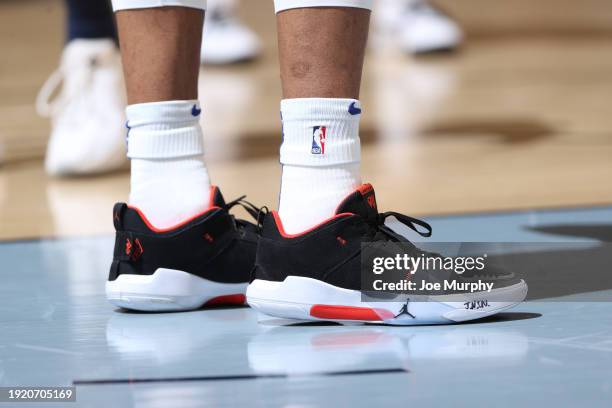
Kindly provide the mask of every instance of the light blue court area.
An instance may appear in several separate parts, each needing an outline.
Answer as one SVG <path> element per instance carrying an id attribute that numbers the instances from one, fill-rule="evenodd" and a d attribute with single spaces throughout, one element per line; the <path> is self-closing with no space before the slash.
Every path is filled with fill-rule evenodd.
<path id="1" fill-rule="evenodd" d="M 112 237 L 33 241 L 0 244 L 0 386 L 77 386 L 77 403 L 42 404 L 38 406 L 123 407 L 393 407 L 445 406 L 450 407 L 612 407 L 612 303 L 606 302 L 611 288 L 586 287 L 599 301 L 590 301 L 580 292 L 557 301 L 539 299 L 525 303 L 508 312 L 476 323 L 442 326 L 408 327 L 316 325 L 281 325 L 277 320 L 258 321 L 258 315 L 248 308 L 209 309 L 186 313 L 150 314 L 118 312 L 105 301 L 104 284 L 112 250 Z M 612 240 L 612 207 L 430 218 L 436 240 L 445 241 L 562 243 L 565 251 L 596 250 Z M 587 275 L 589 271 L 575 267 L 576 275 Z"/>

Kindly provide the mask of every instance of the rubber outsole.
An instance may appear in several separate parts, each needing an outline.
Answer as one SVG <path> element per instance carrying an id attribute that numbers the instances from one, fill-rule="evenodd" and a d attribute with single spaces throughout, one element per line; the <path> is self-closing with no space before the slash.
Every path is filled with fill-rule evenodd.
<path id="1" fill-rule="evenodd" d="M 340 288 L 318 280 L 304 277 L 290 276 L 281 282 L 254 280 L 248 288 L 246 294 L 248 304 L 260 312 L 274 317 L 304 321 L 322 321 L 376 323 L 400 325 L 446 324 L 473 320 L 490 316 L 513 307 L 525 299 L 528 287 L 524 281 L 508 287 L 492 290 L 491 292 L 445 296 L 443 301 L 436 301 L 433 297 L 426 301 L 410 302 L 403 301 L 373 302 L 364 302 L 360 291 Z"/>
<path id="2" fill-rule="evenodd" d="M 168 311 L 184 311 L 197 309 L 203 306 L 232 305 L 245 304 L 245 293 L 248 283 L 222 283 L 211 281 L 183 271 L 163 268 L 159 268 L 151 275 L 120 275 L 115 281 L 106 281 L 106 293 L 108 301 L 112 304 L 125 309 L 141 311 L 161 312 Z"/>

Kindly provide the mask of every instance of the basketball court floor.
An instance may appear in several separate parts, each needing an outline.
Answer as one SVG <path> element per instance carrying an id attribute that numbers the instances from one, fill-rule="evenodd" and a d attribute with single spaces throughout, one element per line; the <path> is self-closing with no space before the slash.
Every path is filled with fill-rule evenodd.
<path id="1" fill-rule="evenodd" d="M 146 314 L 116 310 L 107 303 L 103 287 L 113 243 L 112 236 L 7 242 L 0 246 L 3 269 L 0 314 L 0 385 L 76 385 L 78 406 L 191 407 L 259 406 L 272 407 L 349 406 L 353 407 L 430 405 L 443 406 L 510 406 L 607 407 L 612 396 L 612 286 L 605 286 L 592 292 L 529 301 L 505 313 L 484 320 L 448 326 L 396 327 L 365 325 L 289 324 L 285 321 L 262 319 L 247 307 L 206 309 L 185 313 Z M 430 218 L 440 241 L 473 240 L 564 244 L 562 248 L 585 257 L 609 238 L 612 230 L 612 206 L 554 211 L 533 211 Z M 556 258 L 560 254 L 553 250 L 547 257 Z M 604 260 L 611 260 L 609 245 Z M 588 274 L 586 269 L 575 273 Z"/>
<path id="2" fill-rule="evenodd" d="M 513 0 L 493 9 L 486 0 L 440 1 L 459 17 L 468 32 L 468 42 L 458 53 L 420 58 L 405 57 L 392 47 L 370 48 L 364 76 L 362 138 L 364 176 L 376 187 L 379 207 L 423 218 L 432 224 L 435 242 L 518 243 L 520 250 L 512 256 L 539 255 L 542 273 L 555 273 L 576 283 L 547 296 L 532 292 L 525 303 L 497 316 L 467 324 L 413 327 L 361 325 L 295 324 L 261 317 L 247 307 L 204 309 L 186 313 L 145 314 L 120 311 L 108 304 L 103 291 L 113 247 L 112 203 L 128 198 L 128 171 L 90 178 L 48 179 L 41 161 L 48 135 L 48 122 L 35 116 L 33 102 L 37 90 L 57 63 L 62 45 L 62 7 L 58 0 L 0 0 L 0 202 L 0 386 L 77 386 L 77 401 L 64 406 L 95 407 L 197 407 L 254 406 L 258 407 L 499 406 L 609 407 L 612 400 L 612 210 L 612 9 L 606 1 L 563 2 L 562 8 L 552 1 Z M 264 39 L 265 53 L 258 62 L 229 68 L 203 68 L 200 84 L 208 160 L 212 178 L 229 200 L 245 193 L 257 205 L 276 206 L 280 171 L 277 156 L 280 139 L 278 112 L 279 88 L 271 1 L 244 1 L 244 17 Z"/>

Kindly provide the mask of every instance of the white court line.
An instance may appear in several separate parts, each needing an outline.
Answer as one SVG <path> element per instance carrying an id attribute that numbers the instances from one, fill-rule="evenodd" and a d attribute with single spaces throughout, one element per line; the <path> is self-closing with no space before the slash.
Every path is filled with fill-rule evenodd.
<path id="1" fill-rule="evenodd" d="M 67 350 L 55 348 L 40 346 L 31 345 L 20 343 L 18 343 L 14 346 L 20 348 L 33 350 L 37 351 L 41 351 L 60 354 L 69 355 L 74 355 L 78 356 L 83 354 L 79 352 L 75 352 Z"/>

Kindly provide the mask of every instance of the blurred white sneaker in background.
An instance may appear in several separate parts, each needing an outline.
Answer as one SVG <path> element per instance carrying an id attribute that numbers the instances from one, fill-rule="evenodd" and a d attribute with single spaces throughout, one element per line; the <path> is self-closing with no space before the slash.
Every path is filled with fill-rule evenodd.
<path id="1" fill-rule="evenodd" d="M 378 40 L 377 42 L 382 42 L 381 38 L 393 38 L 404 51 L 413 54 L 422 54 L 456 49 L 460 44 L 463 36 L 460 26 L 448 16 L 425 0 L 379 0 L 373 18 Z"/>
<path id="2" fill-rule="evenodd" d="M 461 30 L 457 24 L 441 11 L 435 8 L 425 0 L 409 0 L 403 14 L 402 25 L 400 28 L 400 39 L 401 45 L 404 50 L 415 54 L 449 50 L 456 48 L 460 43 L 462 39 L 462 34 Z"/>
<path id="3" fill-rule="evenodd" d="M 45 167 L 48 174 L 56 176 L 88 175 L 116 170 L 127 164 L 125 145 L 125 103 L 123 81 L 119 52 L 114 42 L 109 39 L 80 39 L 69 42 L 63 52 L 60 66 L 49 78 L 40 90 L 36 103 L 38 114 L 51 117 L 51 133 L 46 154 Z M 58 89 L 57 98 L 51 99 Z"/>
<path id="4" fill-rule="evenodd" d="M 236 63 L 256 58 L 261 53 L 261 44 L 256 34 L 239 19 L 236 9 L 236 0 L 208 0 L 207 11 L 206 9 L 201 58 L 202 63 L 215 65 Z"/>

